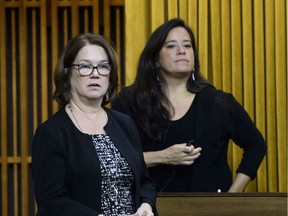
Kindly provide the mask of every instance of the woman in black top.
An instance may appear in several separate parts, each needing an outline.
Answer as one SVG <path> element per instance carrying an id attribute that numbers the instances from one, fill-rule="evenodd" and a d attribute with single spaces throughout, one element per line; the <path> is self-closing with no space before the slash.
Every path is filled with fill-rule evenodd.
<path id="1" fill-rule="evenodd" d="M 232 95 L 215 89 L 213 85 L 201 76 L 195 40 L 192 30 L 180 19 L 172 19 L 159 27 L 152 34 L 140 56 L 135 82 L 120 93 L 112 103 L 112 108 L 127 114 L 133 118 L 140 132 L 145 161 L 149 169 L 149 173 L 157 183 L 157 191 L 169 192 L 174 191 L 197 191 L 201 192 L 206 191 L 215 192 L 219 191 L 242 192 L 250 180 L 255 178 L 257 170 L 266 152 L 266 144 L 261 134 L 240 104 L 235 99 Z M 237 170 L 237 177 L 232 181 L 232 175 L 227 162 L 227 149 L 230 138 L 244 150 L 243 158 Z M 192 144 L 187 146 L 187 142 Z"/>
<path id="2" fill-rule="evenodd" d="M 107 215 L 111 216 L 128 215 L 153 216 L 155 212 L 156 191 L 155 184 L 148 175 L 139 137 L 135 124 L 127 115 L 105 108 L 104 105 L 108 103 L 115 94 L 117 86 L 117 64 L 116 53 L 112 47 L 102 36 L 91 34 L 83 34 L 72 38 L 59 60 L 55 70 L 55 80 L 56 89 L 54 93 L 54 97 L 62 107 L 60 110 L 37 128 L 32 145 L 32 170 L 36 199 L 38 207 L 37 216 L 99 216 Z"/>

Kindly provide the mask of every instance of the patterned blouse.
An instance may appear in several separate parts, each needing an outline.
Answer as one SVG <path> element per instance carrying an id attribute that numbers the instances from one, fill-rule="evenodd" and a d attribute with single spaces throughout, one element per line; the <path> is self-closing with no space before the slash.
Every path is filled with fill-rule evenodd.
<path id="1" fill-rule="evenodd" d="M 92 136 L 92 140 L 96 151 L 100 161 L 102 182 L 101 187 L 101 204 L 102 214 L 112 216 L 118 216 L 122 215 L 133 214 L 135 210 L 134 207 L 132 192 L 132 186 L 134 179 L 132 171 L 128 163 L 115 146 L 108 134 L 96 134 Z"/>

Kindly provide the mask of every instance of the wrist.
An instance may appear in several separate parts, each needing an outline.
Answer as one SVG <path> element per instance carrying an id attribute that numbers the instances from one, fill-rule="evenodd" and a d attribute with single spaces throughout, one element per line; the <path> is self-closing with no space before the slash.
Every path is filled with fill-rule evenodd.
<path id="1" fill-rule="evenodd" d="M 142 203 L 140 207 L 145 208 L 147 210 L 153 211 L 152 210 L 152 206 L 150 204 L 146 203 Z"/>

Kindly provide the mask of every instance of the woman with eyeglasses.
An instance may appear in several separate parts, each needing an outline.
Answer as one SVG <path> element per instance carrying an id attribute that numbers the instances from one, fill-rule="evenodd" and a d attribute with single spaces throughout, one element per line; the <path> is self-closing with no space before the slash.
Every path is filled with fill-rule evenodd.
<path id="1" fill-rule="evenodd" d="M 252 121 L 247 113 L 231 94 L 218 90 L 201 75 L 197 49 L 193 33 L 190 27 L 181 19 L 173 19 L 166 22 L 155 30 L 150 37 L 140 56 L 136 77 L 133 84 L 122 91 L 112 104 L 112 108 L 130 115 L 134 120 L 140 132 L 145 161 L 149 169 L 149 174 L 157 182 L 157 191 L 162 192 L 242 192 L 250 180 L 256 177 L 257 170 L 266 152 L 266 144 L 261 134 Z M 244 153 L 235 178 L 233 179 L 227 160 L 227 154 L 228 144 L 230 139 L 243 149 Z"/>
<path id="2" fill-rule="evenodd" d="M 130 117 L 116 111 L 111 110 L 104 107 L 114 97 L 117 87 L 117 56 L 113 48 L 102 36 L 91 34 L 81 34 L 71 39 L 58 61 L 55 71 L 54 83 L 56 87 L 53 98 L 60 104 L 61 109 L 38 127 L 33 138 L 32 147 L 32 173 L 34 182 L 35 194 L 38 207 L 37 216 L 93 216 L 106 215 L 113 216 L 124 215 L 151 216 L 157 214 L 155 207 L 156 193 L 155 184 L 148 175 L 139 138 L 136 127 Z"/>

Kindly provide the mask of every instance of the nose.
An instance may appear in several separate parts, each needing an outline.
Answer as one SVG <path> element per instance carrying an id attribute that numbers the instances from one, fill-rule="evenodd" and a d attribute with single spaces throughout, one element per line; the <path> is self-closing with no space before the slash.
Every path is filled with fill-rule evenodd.
<path id="1" fill-rule="evenodd" d="M 178 56 L 180 54 L 185 54 L 185 50 L 183 46 L 180 45 L 178 48 L 177 52 Z"/>
<path id="2" fill-rule="evenodd" d="M 97 67 L 93 67 L 92 73 L 91 73 L 90 77 L 98 77 L 100 75 L 98 71 Z"/>

